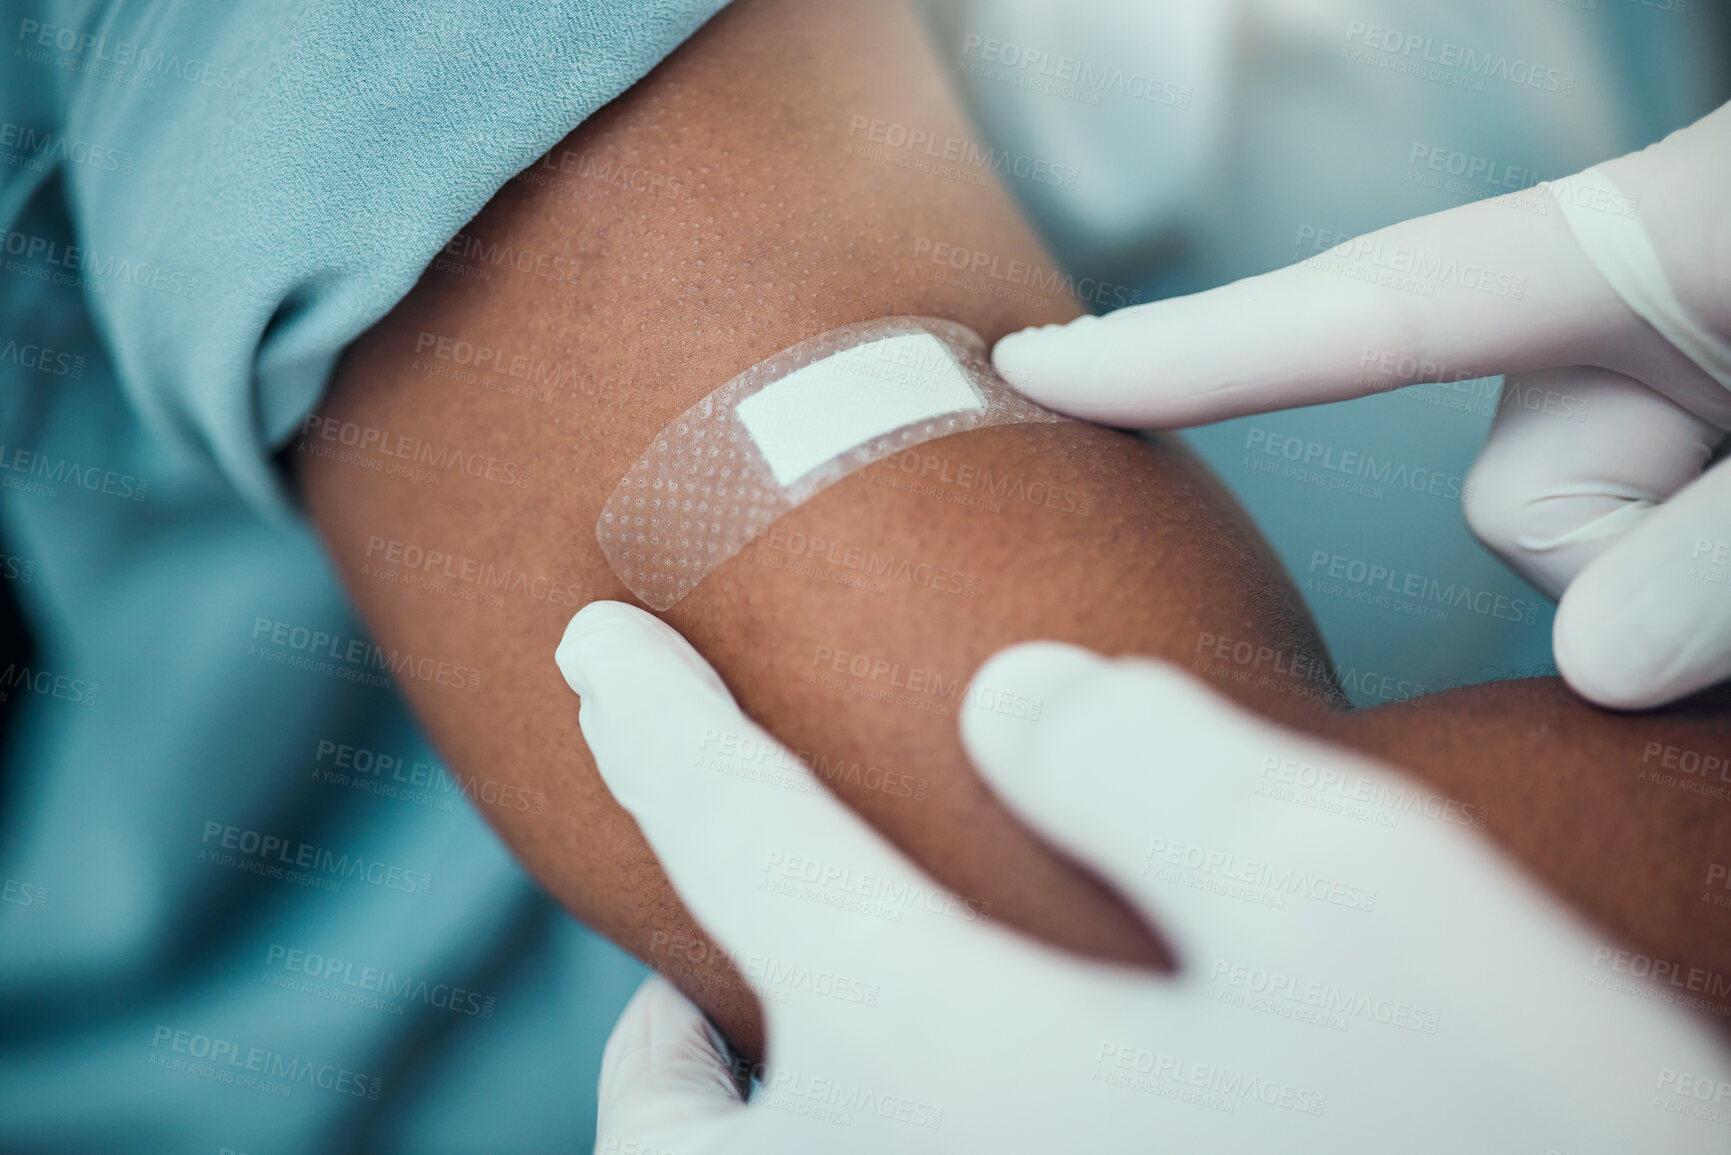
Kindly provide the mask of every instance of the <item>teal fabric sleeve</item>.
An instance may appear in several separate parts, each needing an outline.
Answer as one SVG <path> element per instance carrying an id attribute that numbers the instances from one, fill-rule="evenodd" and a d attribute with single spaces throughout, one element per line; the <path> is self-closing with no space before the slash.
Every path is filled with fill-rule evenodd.
<path id="1" fill-rule="evenodd" d="M 323 391 L 342 347 L 393 307 L 433 256 L 508 180 L 657 63 L 719 7 L 719 0 L 599 0 L 488 6 L 433 0 L 84 3 L 0 0 L 0 592 L 18 607 L 32 646 L 0 660 L 0 1151 L 69 1153 L 587 1152 L 601 1045 L 643 968 L 560 911 L 524 874 L 469 802 L 477 793 L 539 804 L 514 783 L 470 780 L 439 760 L 409 716 L 396 683 L 404 656 L 371 644 L 272 460 Z"/>
<path id="2" fill-rule="evenodd" d="M 196 442 L 253 505 L 280 505 L 282 494 L 265 463 L 318 397 L 340 350 L 402 297 L 431 258 L 505 182 L 646 72 L 719 8 L 722 0 L 583 0 L 525 5 L 481 5 L 451 0 L 350 4 L 303 0 L 14 5 L 6 72 L 9 121 L 80 145 L 85 164 L 48 149 L 62 177 L 79 253 L 46 254 L 56 272 L 75 270 L 124 392 L 154 436 Z M 13 169 L 8 187 L 43 173 Z M 121 153 L 127 172 L 107 167 Z"/>

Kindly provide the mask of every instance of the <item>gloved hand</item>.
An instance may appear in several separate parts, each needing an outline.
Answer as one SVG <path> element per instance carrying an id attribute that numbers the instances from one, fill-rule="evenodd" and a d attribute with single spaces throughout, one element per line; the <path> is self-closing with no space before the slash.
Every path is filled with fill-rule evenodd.
<path id="1" fill-rule="evenodd" d="M 732 1071 L 704 1017 L 663 979 L 650 979 L 621 1018 L 603 1056 L 597 1151 L 640 1155 L 901 1152 L 1534 1152 L 1708 1151 L 1724 1144 L 1719 1127 L 1651 1109 L 1656 1094 L 1683 1078 L 1731 1079 L 1724 1057 L 1675 1010 L 1590 985 L 1596 940 L 1461 826 L 1388 801 L 1420 788 L 1349 754 L 1264 723 L 1167 666 L 1044 642 L 1011 647 L 983 665 L 975 683 L 1043 702 L 1037 723 L 971 708 L 960 723 L 968 752 L 991 787 L 1031 827 L 1102 876 L 1165 934 L 1181 961 L 1174 977 L 1081 960 L 997 925 L 966 897 L 946 892 L 798 768 L 792 755 L 743 715 L 709 665 L 671 629 L 638 609 L 600 601 L 573 617 L 557 656 L 581 702 L 580 725 L 610 790 L 635 818 L 691 912 L 755 987 L 768 1020 L 769 1064 L 748 1072 Z M 740 1101 L 733 1074 L 756 1078 L 750 1103 Z"/>
<path id="2" fill-rule="evenodd" d="M 1115 425 L 1171 428 L 1338 400 L 1420 383 L 1509 374 L 1487 444 L 1471 476 L 1466 516 L 1476 533 L 1536 586 L 1561 599 L 1553 639 L 1558 668 L 1578 693 L 1607 707 L 1640 708 L 1672 700 L 1731 674 L 1731 467 L 1703 469 L 1731 421 L 1731 104 L 1657 144 L 1554 184 L 1450 210 L 1370 233 L 1299 264 L 1202 293 L 1009 335 L 994 350 L 995 365 L 1016 388 L 1051 408 Z"/>

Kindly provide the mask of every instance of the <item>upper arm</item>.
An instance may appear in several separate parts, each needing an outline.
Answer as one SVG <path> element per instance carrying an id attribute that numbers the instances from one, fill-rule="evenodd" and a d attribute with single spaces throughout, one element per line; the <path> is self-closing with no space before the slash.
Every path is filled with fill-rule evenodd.
<path id="1" fill-rule="evenodd" d="M 878 120 L 937 140 L 972 139 L 903 5 L 741 0 L 643 82 L 502 191 L 407 299 L 353 348 L 298 460 L 311 509 L 373 632 L 396 649 L 482 671 L 475 693 L 412 677 L 404 686 L 436 742 L 458 772 L 546 794 L 543 813 L 522 810 L 514 793 L 482 804 L 532 872 L 585 921 L 669 971 L 735 1034 L 750 1039 L 751 1008 L 726 968 L 682 966 L 666 946 L 692 928 L 634 827 L 595 775 L 552 653 L 567 617 L 588 599 L 629 597 L 600 555 L 594 528 L 602 502 L 658 429 L 731 376 L 809 335 L 862 319 L 913 312 L 959 320 L 992 339 L 1017 327 L 1072 317 L 1078 310 L 988 167 L 928 170 L 871 141 Z M 916 486 L 891 486 L 885 467 L 857 472 L 782 519 L 779 528 L 961 574 L 955 582 L 838 583 L 758 540 L 665 615 L 713 661 L 748 711 L 790 744 L 885 775 L 835 775 L 830 785 L 954 889 L 1006 919 L 1078 948 L 1120 958 L 1154 958 L 1148 934 L 1101 889 L 1024 832 L 972 776 L 956 737 L 954 692 L 996 647 L 1038 635 L 1106 649 L 1188 656 L 1204 631 L 1318 656 L 1321 650 L 1290 587 L 1221 491 L 1178 449 L 1079 424 L 992 428 L 928 443 L 920 453 L 940 463 Z M 853 653 L 937 676 L 881 700 L 875 682 L 815 668 L 821 651 Z M 1233 691 L 1291 717 L 1319 704 L 1244 685 Z M 985 495 L 955 484 L 961 465 L 1010 481 Z M 337 456 L 347 430 L 372 430 L 366 453 Z"/>

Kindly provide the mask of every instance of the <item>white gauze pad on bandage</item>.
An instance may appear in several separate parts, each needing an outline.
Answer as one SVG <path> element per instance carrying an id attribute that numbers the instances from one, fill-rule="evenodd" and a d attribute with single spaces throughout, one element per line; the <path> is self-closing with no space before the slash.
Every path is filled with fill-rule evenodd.
<path id="1" fill-rule="evenodd" d="M 939 437 L 981 427 L 1067 420 L 1016 394 L 991 368 L 983 339 L 963 325 L 931 318 L 899 317 L 840 327 L 785 350 L 730 380 L 682 414 L 657 436 L 607 500 L 597 524 L 597 539 L 610 565 L 633 593 L 655 610 L 667 609 L 779 518 L 828 486 L 866 465 Z"/>

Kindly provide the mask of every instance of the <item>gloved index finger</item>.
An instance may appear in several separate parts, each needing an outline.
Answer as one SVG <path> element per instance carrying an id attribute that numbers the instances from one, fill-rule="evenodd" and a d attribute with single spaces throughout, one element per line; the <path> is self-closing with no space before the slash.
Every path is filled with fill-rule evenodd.
<path id="1" fill-rule="evenodd" d="M 1008 335 L 993 349 L 994 364 L 1012 385 L 1043 405 L 1080 417 L 1130 428 L 1178 428 L 1272 410 L 1330 402 L 1425 382 L 1462 380 L 1562 364 L 1595 363 L 1589 345 L 1632 317 L 1580 248 L 1549 192 L 1540 187 L 1414 219 L 1356 237 L 1343 237 L 1312 225 L 1298 225 L 1299 263 L 1208 291 Z"/>
<path id="2" fill-rule="evenodd" d="M 582 697 L 580 725 L 608 787 L 636 820 L 680 896 L 717 943 L 738 960 L 761 955 L 811 967 L 839 955 L 857 956 L 873 933 L 906 933 L 936 912 L 967 903 L 944 892 L 817 782 L 794 754 L 740 712 L 706 662 L 676 633 L 644 612 L 618 603 L 594 603 L 573 618 L 557 657 L 568 682 Z"/>

